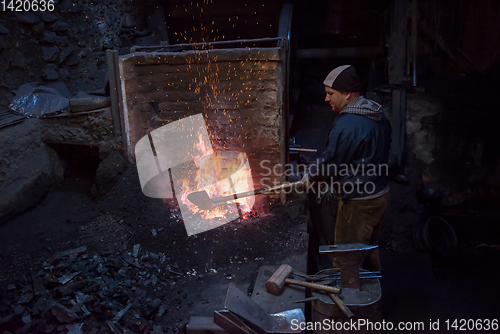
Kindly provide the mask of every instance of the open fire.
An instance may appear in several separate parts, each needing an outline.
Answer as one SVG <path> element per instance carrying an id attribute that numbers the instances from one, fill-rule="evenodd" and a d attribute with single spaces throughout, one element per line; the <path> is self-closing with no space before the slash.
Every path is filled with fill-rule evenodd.
<path id="1" fill-rule="evenodd" d="M 233 220 L 235 215 L 245 218 L 245 213 L 250 212 L 254 203 L 254 199 L 252 196 L 233 200 L 218 206 L 210 210 L 203 210 L 188 200 L 187 196 L 192 192 L 205 190 L 210 198 L 230 195 L 247 191 L 253 190 L 253 184 L 251 171 L 246 154 L 241 152 L 223 151 L 214 151 L 210 143 L 206 143 L 202 135 L 200 133 L 198 142 L 196 146 L 200 154 L 194 158 L 194 163 L 197 168 L 196 175 L 187 175 L 178 181 L 181 183 L 180 203 L 185 205 L 193 214 L 205 219 L 225 218 Z"/>

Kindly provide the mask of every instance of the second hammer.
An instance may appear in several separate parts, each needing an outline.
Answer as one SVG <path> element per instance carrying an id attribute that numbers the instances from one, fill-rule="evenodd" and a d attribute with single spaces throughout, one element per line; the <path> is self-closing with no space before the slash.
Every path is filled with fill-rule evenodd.
<path id="1" fill-rule="evenodd" d="M 272 294 L 278 295 L 282 289 L 285 284 L 297 285 L 313 289 L 335 294 L 339 294 L 341 291 L 337 288 L 325 285 L 307 282 L 291 279 L 287 277 L 293 274 L 293 270 L 291 266 L 287 265 L 281 265 L 266 283 L 266 291 Z"/>

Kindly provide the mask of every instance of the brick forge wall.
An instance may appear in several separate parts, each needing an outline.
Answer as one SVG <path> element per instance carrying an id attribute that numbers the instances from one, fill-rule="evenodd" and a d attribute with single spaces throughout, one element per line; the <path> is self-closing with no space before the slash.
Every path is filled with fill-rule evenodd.
<path id="1" fill-rule="evenodd" d="M 203 113 L 214 148 L 219 151 L 224 150 L 245 152 L 248 156 L 256 189 L 275 182 L 283 181 L 278 175 L 262 176 L 268 171 L 261 167 L 261 161 L 268 160 L 267 166 L 272 167 L 282 163 L 282 156 L 283 99 L 283 76 L 281 53 L 279 48 L 240 48 L 197 51 L 154 53 L 136 53 L 121 57 L 120 62 L 127 140 L 125 145 L 130 159 L 133 160 L 135 143 L 147 133 L 168 123 L 188 116 Z M 262 180 L 266 176 L 272 180 Z"/>

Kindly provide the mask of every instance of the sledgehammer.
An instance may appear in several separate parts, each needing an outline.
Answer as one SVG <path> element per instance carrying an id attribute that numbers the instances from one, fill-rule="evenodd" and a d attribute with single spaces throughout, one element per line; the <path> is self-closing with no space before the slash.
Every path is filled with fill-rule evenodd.
<path id="1" fill-rule="evenodd" d="M 301 281 L 287 278 L 293 274 L 293 270 L 291 266 L 287 265 L 281 265 L 270 278 L 266 283 L 266 288 L 267 292 L 274 295 L 278 295 L 285 284 L 297 285 L 317 290 L 325 291 L 332 300 L 336 303 L 339 308 L 348 318 L 352 318 L 353 314 L 349 309 L 337 295 L 341 293 L 341 290 L 337 288 L 325 285 L 308 282 Z"/>
<path id="2" fill-rule="evenodd" d="M 270 278 L 266 283 L 266 288 L 267 292 L 274 295 L 278 295 L 285 284 L 296 285 L 318 290 L 324 291 L 328 293 L 339 294 L 341 291 L 337 288 L 325 285 L 314 283 L 301 281 L 287 278 L 293 274 L 293 270 L 291 266 L 287 265 L 281 265 Z"/>

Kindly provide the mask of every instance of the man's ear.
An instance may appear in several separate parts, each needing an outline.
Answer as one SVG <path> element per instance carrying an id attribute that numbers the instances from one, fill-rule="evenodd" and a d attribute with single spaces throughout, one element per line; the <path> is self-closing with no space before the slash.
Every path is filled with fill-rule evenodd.
<path id="1" fill-rule="evenodd" d="M 349 100 L 351 96 L 351 92 L 345 92 L 346 99 Z"/>

